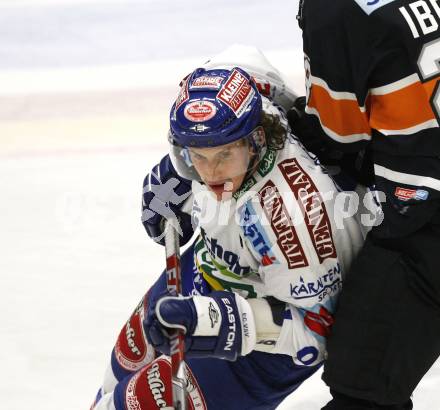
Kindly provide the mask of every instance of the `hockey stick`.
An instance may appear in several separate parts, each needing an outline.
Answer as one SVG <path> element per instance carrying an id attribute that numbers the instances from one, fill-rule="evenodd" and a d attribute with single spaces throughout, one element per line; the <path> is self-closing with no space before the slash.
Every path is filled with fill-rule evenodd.
<path id="1" fill-rule="evenodd" d="M 174 410 L 187 410 L 187 393 L 185 377 L 184 346 L 184 334 L 180 331 L 173 331 L 170 341 L 170 347 L 171 367 L 173 406 Z M 166 261 L 167 283 L 167 288 L 171 293 L 179 295 L 182 293 L 180 257 L 179 238 L 176 229 L 178 223 L 178 219 L 167 219 L 165 225 L 165 243 Z"/>

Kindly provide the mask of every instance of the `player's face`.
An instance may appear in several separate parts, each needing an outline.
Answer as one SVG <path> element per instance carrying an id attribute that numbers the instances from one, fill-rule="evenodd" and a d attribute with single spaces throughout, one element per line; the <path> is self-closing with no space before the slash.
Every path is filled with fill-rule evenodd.
<path id="1" fill-rule="evenodd" d="M 203 148 L 189 148 L 191 160 L 202 180 L 216 196 L 218 201 L 228 198 L 239 189 L 244 179 L 247 172 L 251 157 L 253 154 L 247 141 L 242 140 L 217 147 Z"/>

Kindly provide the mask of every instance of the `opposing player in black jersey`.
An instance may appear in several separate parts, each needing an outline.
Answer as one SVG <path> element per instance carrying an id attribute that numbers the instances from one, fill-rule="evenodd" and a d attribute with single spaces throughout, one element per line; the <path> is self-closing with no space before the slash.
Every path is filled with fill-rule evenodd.
<path id="1" fill-rule="evenodd" d="M 373 177 L 378 190 L 384 193 L 384 222 L 372 230 L 345 283 L 328 349 L 328 359 L 322 379 L 330 386 L 333 398 L 325 410 L 390 409 L 412 409 L 410 396 L 421 379 L 440 354 L 440 271 L 438 260 L 440 243 L 440 0 L 301 0 L 298 19 L 303 32 L 307 90 L 305 116 L 309 126 L 342 151 L 354 153 L 371 152 Z"/>

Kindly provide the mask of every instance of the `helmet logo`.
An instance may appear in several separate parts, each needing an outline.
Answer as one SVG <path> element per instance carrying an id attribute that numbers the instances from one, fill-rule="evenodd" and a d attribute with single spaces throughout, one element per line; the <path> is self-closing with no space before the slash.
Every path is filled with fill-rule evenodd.
<path id="1" fill-rule="evenodd" d="M 204 122 L 209 120 L 215 116 L 217 109 L 215 105 L 208 101 L 200 100 L 189 103 L 184 110 L 184 115 L 189 121 L 196 122 Z"/>
<path id="2" fill-rule="evenodd" d="M 203 124 L 195 124 L 194 126 L 190 127 L 190 129 L 196 132 L 204 132 L 210 129 L 210 127 Z"/>
<path id="3" fill-rule="evenodd" d="M 220 89 L 222 82 L 224 78 L 220 76 L 209 76 L 205 75 L 194 79 L 190 86 L 190 90 L 195 89 L 204 88 L 213 89 L 217 90 Z"/>
<path id="4" fill-rule="evenodd" d="M 237 70 L 235 68 L 227 81 L 219 92 L 217 98 L 229 106 L 238 119 L 242 116 L 255 94 L 255 92 L 250 83 L 249 79 Z"/>
<path id="5" fill-rule="evenodd" d="M 175 105 L 175 110 L 176 110 L 184 103 L 189 100 L 188 85 L 188 81 L 189 81 L 188 77 L 184 79 L 180 89 L 179 94 L 176 100 Z"/>

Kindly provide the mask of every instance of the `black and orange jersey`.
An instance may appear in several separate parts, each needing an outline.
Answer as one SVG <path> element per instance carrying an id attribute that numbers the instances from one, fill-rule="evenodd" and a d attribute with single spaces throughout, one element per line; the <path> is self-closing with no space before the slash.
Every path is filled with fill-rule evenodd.
<path id="1" fill-rule="evenodd" d="M 311 121 L 344 150 L 359 150 L 369 143 L 373 156 L 375 177 L 378 188 L 385 192 L 387 200 L 384 206 L 387 235 L 399 235 L 418 228 L 438 211 L 440 194 L 440 0 L 301 0 L 298 18 L 303 31 L 307 97 L 306 111 Z"/>

